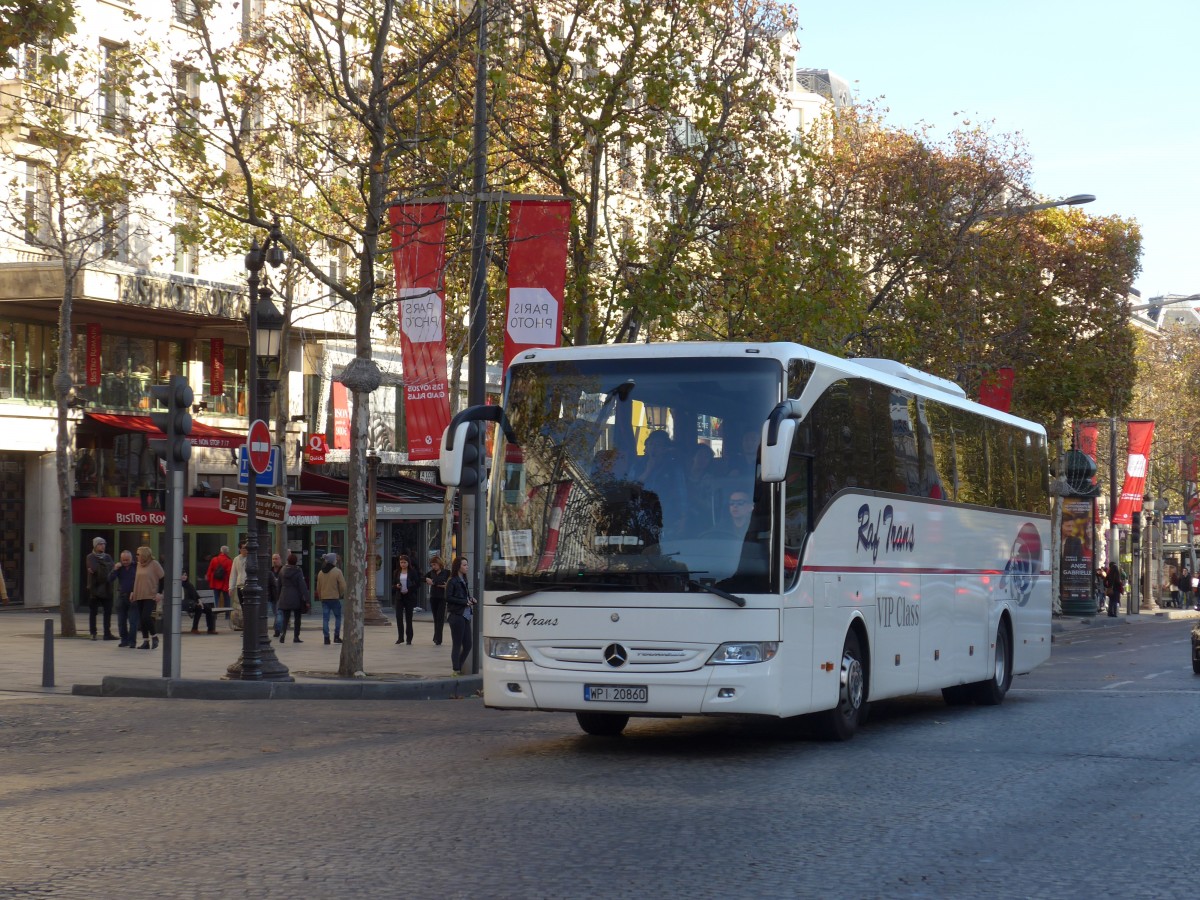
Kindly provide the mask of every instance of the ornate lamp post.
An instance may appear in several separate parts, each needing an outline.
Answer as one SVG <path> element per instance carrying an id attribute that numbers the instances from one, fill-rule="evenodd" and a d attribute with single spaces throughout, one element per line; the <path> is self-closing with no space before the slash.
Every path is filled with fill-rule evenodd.
<path id="1" fill-rule="evenodd" d="M 256 370 L 248 384 L 248 408 L 255 418 L 268 421 L 270 417 L 270 396 L 276 384 L 269 378 L 269 364 L 279 358 L 284 319 L 271 301 L 272 290 L 260 286 L 260 274 L 266 262 L 276 269 L 285 260 L 278 220 L 272 224 L 266 241 L 260 249 L 255 238 L 245 258 L 251 304 L 248 316 L 249 357 Z M 265 522 L 259 522 L 256 510 L 257 491 L 256 474 L 251 468 L 248 479 L 247 492 L 248 507 L 246 519 L 247 541 L 246 579 L 243 588 L 243 644 L 241 657 L 226 670 L 229 679 L 293 681 L 289 671 L 278 659 L 270 642 L 262 585 L 260 581 L 260 550 L 269 548 Z M 261 567 L 264 572 L 269 567 L 269 563 Z"/>

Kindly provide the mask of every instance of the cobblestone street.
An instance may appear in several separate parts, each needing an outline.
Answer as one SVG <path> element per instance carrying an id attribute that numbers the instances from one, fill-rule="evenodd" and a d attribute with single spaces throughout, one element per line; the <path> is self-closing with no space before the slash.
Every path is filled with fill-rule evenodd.
<path id="1" fill-rule="evenodd" d="M 199 701 L 0 694 L 4 766 L 0 776 L 0 822 L 8 846 L 0 870 L 1 897 L 497 897 L 1003 897 L 1192 896 L 1195 870 L 1185 842 L 1200 820 L 1200 682 L 1189 670 L 1186 621 L 1096 629 L 1055 647 L 1051 664 L 1019 680 L 1002 708 L 947 708 L 936 694 L 880 706 L 855 741 L 840 746 L 783 738 L 761 723 L 739 719 L 634 721 L 621 740 L 585 738 L 570 715 L 489 712 L 478 699 L 427 702 Z"/>

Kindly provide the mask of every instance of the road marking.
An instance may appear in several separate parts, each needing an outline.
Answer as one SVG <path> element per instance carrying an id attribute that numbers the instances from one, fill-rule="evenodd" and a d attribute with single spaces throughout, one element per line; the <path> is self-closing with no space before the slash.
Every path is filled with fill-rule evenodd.
<path id="1" fill-rule="evenodd" d="M 1158 677 L 1162 675 L 1172 674 L 1172 670 L 1168 670 L 1163 672 L 1155 673 L 1144 676 L 1145 679 L 1150 679 Z"/>
<path id="2" fill-rule="evenodd" d="M 1115 682 L 1100 689 L 1103 690 L 1110 690 L 1121 686 L 1126 685 L 1134 684 L 1136 682 L 1130 681 L 1123 681 L 1119 682 Z"/>

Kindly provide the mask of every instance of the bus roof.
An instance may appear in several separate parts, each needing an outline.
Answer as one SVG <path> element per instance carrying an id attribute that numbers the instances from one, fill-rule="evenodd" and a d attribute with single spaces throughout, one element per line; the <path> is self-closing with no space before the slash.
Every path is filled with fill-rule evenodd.
<path id="1" fill-rule="evenodd" d="M 794 342 L 662 342 L 653 343 L 596 344 L 573 347 L 534 349 L 520 352 L 511 363 L 515 366 L 523 363 L 588 359 L 689 358 L 709 356 L 733 357 L 747 355 L 764 356 L 776 359 L 785 367 L 790 360 L 803 359 L 828 370 L 819 391 L 837 379 L 835 375 L 865 379 L 908 393 L 937 400 L 982 416 L 1017 426 L 1045 436 L 1044 426 L 968 399 L 963 389 L 956 383 L 891 360 L 870 358 L 860 359 L 841 358 Z"/>

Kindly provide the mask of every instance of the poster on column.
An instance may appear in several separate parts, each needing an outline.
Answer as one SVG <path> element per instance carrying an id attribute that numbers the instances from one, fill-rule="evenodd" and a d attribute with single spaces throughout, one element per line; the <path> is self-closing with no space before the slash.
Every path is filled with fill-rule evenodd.
<path id="1" fill-rule="evenodd" d="M 562 305 L 565 292 L 570 206 L 568 201 L 526 201 L 511 201 L 509 211 L 508 300 L 505 319 L 504 371 L 518 353 L 529 348 L 560 346 L 561 342 Z"/>
<path id="2" fill-rule="evenodd" d="M 1077 602 L 1086 604 L 1091 601 L 1093 594 L 1094 499 L 1064 498 L 1062 507 L 1060 581 L 1060 595 L 1064 603 Z"/>
<path id="3" fill-rule="evenodd" d="M 1116 513 L 1112 520 L 1115 525 L 1131 525 L 1133 512 L 1141 512 L 1147 471 L 1155 421 L 1129 421 L 1127 425 L 1128 433 L 1128 449 L 1125 481 L 1118 501 Z"/>
<path id="4" fill-rule="evenodd" d="M 445 203 L 415 203 L 394 206 L 388 209 L 392 226 L 392 249 L 399 303 L 398 315 L 401 329 L 409 461 L 429 461 L 438 459 L 442 434 L 449 423 L 449 402 L 445 335 L 444 276 L 445 242 Z"/>

